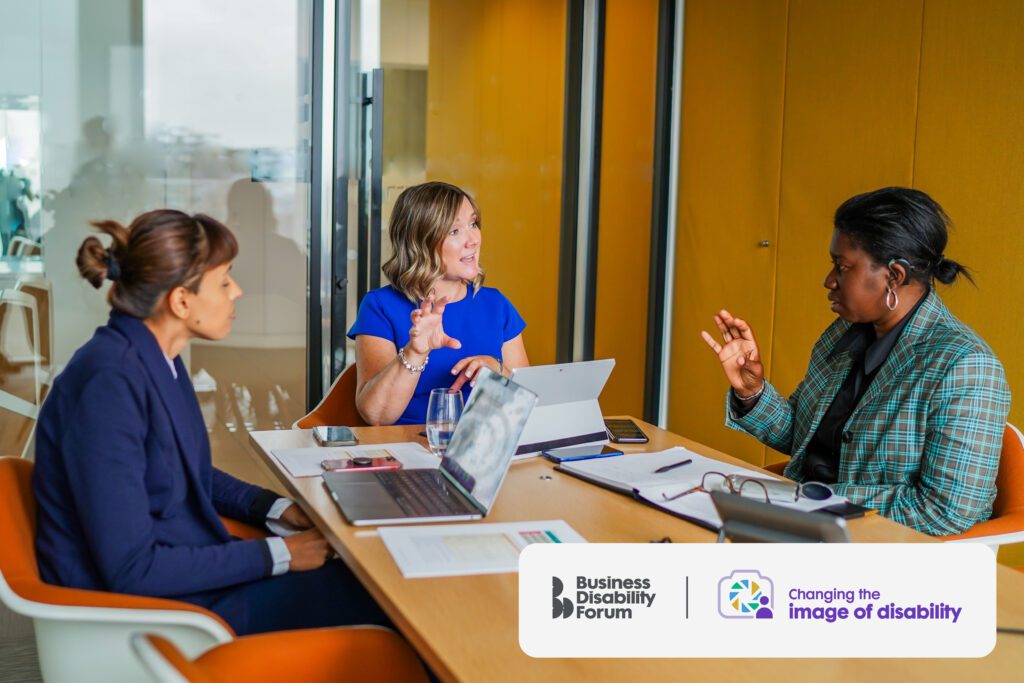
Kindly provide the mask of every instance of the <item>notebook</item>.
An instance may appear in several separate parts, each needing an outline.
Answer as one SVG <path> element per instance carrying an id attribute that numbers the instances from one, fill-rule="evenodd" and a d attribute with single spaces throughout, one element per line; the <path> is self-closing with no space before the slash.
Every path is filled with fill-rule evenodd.
<path id="1" fill-rule="evenodd" d="M 702 456 L 682 447 L 676 447 L 664 451 L 629 455 L 613 458 L 562 463 L 556 470 L 620 493 L 633 496 L 640 501 L 673 515 L 715 531 L 721 528 L 722 520 L 713 504 L 709 493 L 697 491 L 672 500 L 665 499 L 700 485 L 705 472 L 718 472 L 726 475 L 737 474 L 759 478 L 772 478 L 766 471 L 746 468 Z M 834 495 L 824 500 L 813 500 L 802 498 L 795 502 L 772 498 L 770 503 L 794 510 L 813 511 L 844 502 L 845 497 Z M 659 473 L 654 470 L 681 462 L 690 459 L 688 464 Z"/>

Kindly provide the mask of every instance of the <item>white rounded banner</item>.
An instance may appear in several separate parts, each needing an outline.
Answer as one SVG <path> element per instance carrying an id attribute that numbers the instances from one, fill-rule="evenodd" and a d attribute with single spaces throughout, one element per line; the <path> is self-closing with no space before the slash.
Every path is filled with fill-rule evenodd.
<path id="1" fill-rule="evenodd" d="M 916 544 L 534 544 L 522 551 L 519 568 L 519 639 L 523 651 L 534 657 L 981 657 L 992 651 L 996 640 L 995 554 L 982 544 Z"/>

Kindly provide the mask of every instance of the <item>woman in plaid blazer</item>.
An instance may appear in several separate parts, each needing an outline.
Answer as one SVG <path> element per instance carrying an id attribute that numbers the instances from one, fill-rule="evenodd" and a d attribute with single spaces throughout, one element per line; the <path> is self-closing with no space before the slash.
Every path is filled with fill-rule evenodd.
<path id="1" fill-rule="evenodd" d="M 852 502 L 865 505 L 896 521 L 932 535 L 958 534 L 991 516 L 1003 432 L 1011 399 L 1001 364 L 986 343 L 947 309 L 932 286 L 935 280 L 949 285 L 968 270 L 944 256 L 948 219 L 940 206 L 920 190 L 886 188 L 850 198 L 837 209 L 830 251 L 833 265 L 824 282 L 832 310 L 839 316 L 815 343 L 805 377 L 787 400 L 765 379 L 757 342 L 748 324 L 724 310 L 714 317 L 723 339 L 721 344 L 704 331 L 702 336 L 718 357 L 731 386 L 726 405 L 726 425 L 750 434 L 772 448 L 793 455 L 784 474 L 797 481 L 824 481 Z"/>

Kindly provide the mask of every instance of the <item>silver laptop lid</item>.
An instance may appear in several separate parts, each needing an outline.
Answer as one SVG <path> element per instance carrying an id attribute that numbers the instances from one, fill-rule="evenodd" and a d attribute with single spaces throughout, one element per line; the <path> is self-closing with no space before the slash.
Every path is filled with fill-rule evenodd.
<path id="1" fill-rule="evenodd" d="M 522 431 L 537 400 L 534 393 L 485 368 L 481 368 L 476 378 L 476 384 L 441 463 L 441 471 L 484 513 L 489 512 L 507 472 Z"/>

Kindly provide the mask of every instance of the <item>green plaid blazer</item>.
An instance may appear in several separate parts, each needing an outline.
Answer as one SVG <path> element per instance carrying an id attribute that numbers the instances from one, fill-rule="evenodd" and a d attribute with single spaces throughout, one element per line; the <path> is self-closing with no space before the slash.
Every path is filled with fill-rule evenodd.
<path id="1" fill-rule="evenodd" d="M 990 517 L 1004 429 L 1010 405 L 1010 393 L 1001 364 L 990 349 L 972 330 L 958 320 L 932 291 L 909 322 L 845 426 L 836 491 L 853 502 L 875 509 L 893 520 L 932 535 L 955 535 Z M 800 482 L 807 445 L 846 377 L 852 362 L 846 351 L 833 354 L 833 348 L 852 324 L 838 318 L 823 334 L 813 348 L 805 377 L 787 401 L 769 382 L 752 410 L 740 418 L 734 415 L 726 399 L 726 426 L 748 433 L 774 449 L 793 455 L 784 474 Z"/>

